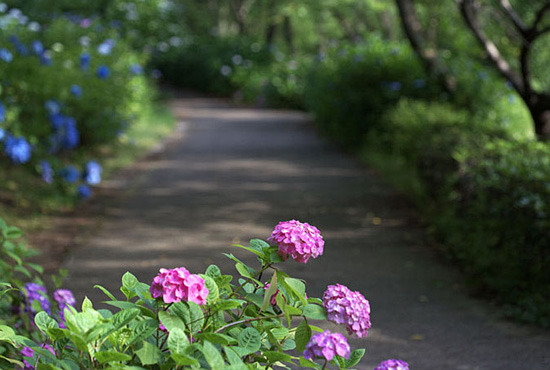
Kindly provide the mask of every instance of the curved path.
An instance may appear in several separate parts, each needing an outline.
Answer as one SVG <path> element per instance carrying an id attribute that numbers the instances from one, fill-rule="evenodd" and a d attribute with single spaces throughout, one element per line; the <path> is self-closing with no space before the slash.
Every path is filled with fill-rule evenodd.
<path id="1" fill-rule="evenodd" d="M 202 272 L 211 262 L 220 265 L 224 271 L 234 271 L 221 252 L 227 252 L 232 242 L 245 242 L 254 237 L 266 238 L 278 221 L 292 219 L 306 221 L 320 228 L 326 242 L 325 255 L 304 265 L 290 261 L 284 267 L 290 274 L 308 280 L 308 294 L 320 297 L 327 285 L 339 282 L 363 293 L 371 301 L 373 327 L 366 340 L 353 340 L 352 347 L 366 347 L 366 356 L 358 368 L 371 369 L 380 361 L 389 358 L 401 358 L 409 362 L 412 369 L 500 370 L 505 369 L 550 369 L 550 335 L 502 322 L 492 315 L 490 305 L 469 299 L 460 285 L 460 278 L 452 268 L 440 261 L 426 245 L 422 229 L 414 222 L 414 211 L 374 173 L 317 138 L 306 115 L 301 113 L 237 108 L 218 100 L 181 95 L 173 101 L 173 110 L 179 121 L 179 131 L 164 151 L 104 185 L 115 195 L 107 199 L 101 224 L 93 234 L 74 251 L 64 265 L 71 271 L 67 286 L 81 297 L 86 294 L 96 302 L 104 298 L 92 285 L 100 284 L 116 292 L 122 273 L 129 270 L 148 283 L 161 267 L 185 266 L 194 273 Z"/>

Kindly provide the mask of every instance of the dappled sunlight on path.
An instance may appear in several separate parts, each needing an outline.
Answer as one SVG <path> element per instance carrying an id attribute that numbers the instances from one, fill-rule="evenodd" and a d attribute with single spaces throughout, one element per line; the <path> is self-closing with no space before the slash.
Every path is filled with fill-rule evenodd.
<path id="1" fill-rule="evenodd" d="M 81 297 L 87 295 L 98 301 L 105 297 L 92 285 L 100 284 L 115 292 L 125 271 L 129 270 L 148 283 L 161 267 L 184 266 L 194 273 L 202 272 L 212 262 L 228 273 L 234 269 L 220 253 L 229 251 L 230 243 L 245 242 L 254 237 L 266 239 L 278 221 L 296 219 L 317 226 L 325 238 L 325 255 L 304 265 L 290 262 L 283 267 L 292 275 L 306 279 L 308 295 L 320 296 L 328 284 L 341 283 L 361 292 L 371 301 L 373 329 L 366 340 L 353 340 L 355 347 L 367 347 L 367 353 L 360 368 L 371 368 L 384 359 L 392 357 L 404 358 L 415 369 L 550 369 L 550 342 L 547 336 L 502 323 L 491 315 L 489 306 L 467 298 L 453 269 L 439 261 L 425 243 L 423 231 L 415 221 L 414 211 L 375 174 L 316 137 L 307 116 L 303 113 L 237 108 L 213 99 L 184 96 L 173 101 L 172 107 L 179 121 L 181 138 L 174 138 L 159 155 L 136 166 L 124 179 L 116 178 L 105 185 L 114 189 L 113 194 L 105 203 L 105 213 L 98 231 L 75 250 L 65 264 L 71 274 L 68 284 Z"/>

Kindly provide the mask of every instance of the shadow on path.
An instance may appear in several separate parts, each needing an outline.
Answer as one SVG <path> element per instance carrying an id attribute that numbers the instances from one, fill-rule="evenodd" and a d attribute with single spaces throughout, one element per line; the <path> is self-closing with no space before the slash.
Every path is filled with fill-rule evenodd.
<path id="1" fill-rule="evenodd" d="M 237 108 L 221 101 L 186 94 L 173 100 L 172 108 L 179 121 L 178 136 L 166 150 L 106 184 L 113 192 L 106 202 L 100 227 L 72 253 L 64 265 L 71 272 L 67 287 L 74 290 L 80 299 L 86 294 L 95 302 L 105 298 L 93 285 L 99 284 L 114 292 L 119 288 L 121 275 L 129 269 L 142 281 L 149 282 L 161 267 L 185 266 L 193 273 L 202 272 L 211 263 L 217 264 L 226 272 L 233 272 L 232 266 L 221 254 L 234 242 L 246 242 L 252 237 L 266 238 L 278 221 L 293 219 L 306 221 L 320 229 L 326 242 L 325 255 L 302 266 L 290 260 L 284 267 L 290 274 L 308 280 L 308 294 L 320 297 L 328 284 L 341 283 L 361 292 L 371 301 L 373 329 L 366 340 L 353 340 L 353 347 L 367 347 L 366 355 L 359 368 L 369 369 L 386 358 L 401 358 L 409 362 L 412 369 L 550 369 L 550 340 L 548 335 L 501 322 L 490 314 L 490 307 L 468 298 L 460 288 L 458 276 L 434 256 L 425 243 L 422 229 L 416 224 L 413 210 L 372 172 L 317 138 L 306 115 L 294 112 Z"/>

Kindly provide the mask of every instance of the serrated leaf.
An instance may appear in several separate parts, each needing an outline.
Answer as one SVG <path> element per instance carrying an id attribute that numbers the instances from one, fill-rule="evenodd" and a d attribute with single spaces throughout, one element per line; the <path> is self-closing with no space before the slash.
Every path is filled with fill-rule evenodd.
<path id="1" fill-rule="evenodd" d="M 58 323 L 45 312 L 41 311 L 36 314 L 34 321 L 36 325 L 42 332 L 47 333 L 48 329 L 55 328 L 59 328 L 59 327 Z"/>
<path id="2" fill-rule="evenodd" d="M 210 278 L 215 278 L 221 276 L 221 272 L 220 268 L 216 265 L 210 264 L 212 265 L 209 265 L 205 272 L 206 275 L 212 277 Z"/>
<path id="3" fill-rule="evenodd" d="M 266 241 L 259 239 L 251 239 L 249 243 L 251 248 L 253 248 L 260 251 L 263 251 L 270 248 L 271 247 Z"/>
<path id="4" fill-rule="evenodd" d="M 260 349 L 261 345 L 261 336 L 257 329 L 251 327 L 247 327 L 240 332 L 238 338 L 239 347 L 243 348 L 247 353 L 252 353 L 256 352 Z"/>
<path id="5" fill-rule="evenodd" d="M 304 319 L 297 328 L 296 331 L 295 336 L 296 348 L 298 352 L 303 352 L 312 335 L 312 331 L 310 327 Z"/>
<path id="6" fill-rule="evenodd" d="M 160 349 L 156 346 L 146 341 L 142 341 L 143 345 L 141 349 L 134 351 L 140 360 L 142 365 L 151 365 L 159 363 L 162 358 L 162 354 Z"/>
<path id="7" fill-rule="evenodd" d="M 345 361 L 345 367 L 349 368 L 350 367 L 354 366 L 360 362 L 365 353 L 365 349 L 360 348 L 362 349 L 357 349 L 352 351 L 348 360 Z"/>
<path id="8" fill-rule="evenodd" d="M 135 288 L 138 282 L 138 280 L 132 273 L 128 272 L 127 272 L 122 276 L 122 286 L 130 290 L 131 291 Z"/>
<path id="9" fill-rule="evenodd" d="M 241 307 L 246 302 L 242 300 L 230 299 L 224 299 L 214 304 L 211 308 L 212 312 L 229 310 Z"/>
<path id="10" fill-rule="evenodd" d="M 175 326 L 169 333 L 167 341 L 168 348 L 169 348 L 172 354 L 183 354 L 184 349 L 189 345 L 189 341 L 183 330 Z"/>
<path id="11" fill-rule="evenodd" d="M 95 353 L 95 358 L 98 362 L 102 364 L 110 362 L 130 361 L 133 357 L 129 355 L 124 353 L 117 352 L 113 350 L 114 351 L 100 351 Z"/>
<path id="12" fill-rule="evenodd" d="M 271 279 L 269 288 L 265 291 L 263 300 L 262 304 L 260 308 L 260 311 L 264 311 L 271 303 L 271 298 L 277 291 L 277 276 L 276 272 L 274 272 Z"/>
<path id="13" fill-rule="evenodd" d="M 223 358 L 221 354 L 212 343 L 206 341 L 203 345 L 201 349 L 204 355 L 206 360 L 212 369 L 221 369 L 225 368 L 225 364 Z"/>
<path id="14" fill-rule="evenodd" d="M 217 285 L 213 278 L 210 277 L 204 274 L 200 274 L 200 275 L 203 279 L 205 283 L 205 287 L 208 289 L 209 293 L 207 297 L 207 304 L 211 304 L 216 302 L 218 300 L 219 296 L 219 290 Z"/>
<path id="15" fill-rule="evenodd" d="M 324 308 L 320 306 L 313 304 L 307 304 L 304 309 L 303 311 L 303 315 L 308 318 L 316 320 L 326 320 L 327 318 L 326 312 Z"/>
<path id="16" fill-rule="evenodd" d="M 185 330 L 186 328 L 185 324 L 181 318 L 176 315 L 170 313 L 166 311 L 160 311 L 158 314 L 161 323 L 164 325 L 166 329 L 170 332 L 175 329 Z"/>

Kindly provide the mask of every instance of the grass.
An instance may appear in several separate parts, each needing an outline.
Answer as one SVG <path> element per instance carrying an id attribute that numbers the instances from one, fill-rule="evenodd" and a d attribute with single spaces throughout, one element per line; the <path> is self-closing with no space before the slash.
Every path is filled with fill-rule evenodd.
<path id="1" fill-rule="evenodd" d="M 27 168 L 16 166 L 3 161 L 0 165 L 0 216 L 9 224 L 18 226 L 28 232 L 48 226 L 48 215 L 69 211 L 78 206 L 79 202 L 74 193 L 66 189 L 62 189 L 63 185 L 51 185 L 44 183 L 37 172 L 33 173 Z M 119 169 L 131 164 L 145 155 L 156 145 L 173 131 L 176 121 L 164 103 L 158 101 L 151 106 L 140 120 L 130 127 L 126 133 L 119 137 L 117 142 L 111 145 L 107 145 L 78 153 L 83 158 L 93 158 L 99 161 L 103 167 L 103 179 L 107 178 Z"/>

